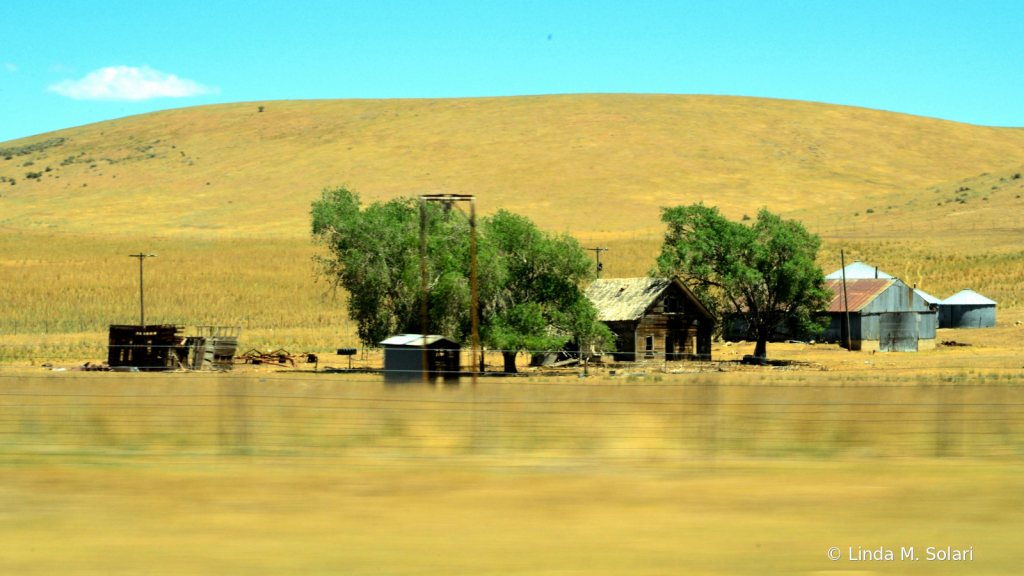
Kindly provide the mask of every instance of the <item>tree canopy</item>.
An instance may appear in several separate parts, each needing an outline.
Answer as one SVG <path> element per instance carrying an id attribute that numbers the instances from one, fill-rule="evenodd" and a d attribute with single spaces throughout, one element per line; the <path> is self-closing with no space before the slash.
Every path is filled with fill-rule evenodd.
<path id="1" fill-rule="evenodd" d="M 506 370 L 515 371 L 514 358 L 519 351 L 557 349 L 570 340 L 598 347 L 612 345 L 612 333 L 596 319 L 596 311 L 581 289 L 592 278 L 593 266 L 581 246 L 568 234 L 557 235 L 540 231 L 529 219 L 501 209 L 478 223 L 478 298 L 481 344 L 504 352 Z M 313 241 L 327 249 L 327 254 L 317 257 L 319 273 L 335 287 L 348 292 L 348 309 L 362 343 L 369 347 L 398 332 L 422 332 L 419 203 L 415 198 L 400 198 L 363 207 L 357 194 L 343 187 L 325 190 L 311 208 Z M 460 210 L 427 202 L 428 330 L 468 344 L 470 327 L 470 237 L 468 220 Z"/>
<path id="2" fill-rule="evenodd" d="M 763 208 L 750 225 L 729 221 L 714 207 L 700 204 L 662 209 L 662 219 L 668 226 L 661 252 L 657 259 L 657 272 L 667 276 L 679 274 L 708 306 L 723 312 L 719 317 L 725 322 L 740 317 L 756 343 L 755 356 L 766 357 L 766 343 L 776 331 L 783 327 L 792 335 L 821 333 L 827 325 L 827 319 L 819 314 L 827 305 L 833 293 L 825 288 L 824 272 L 814 262 L 822 240 L 818 236 L 808 232 L 799 221 L 785 220 Z"/>

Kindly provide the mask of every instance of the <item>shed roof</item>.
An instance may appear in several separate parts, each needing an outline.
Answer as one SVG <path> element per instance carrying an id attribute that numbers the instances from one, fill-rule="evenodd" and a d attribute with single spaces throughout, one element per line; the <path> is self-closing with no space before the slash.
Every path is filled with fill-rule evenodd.
<path id="1" fill-rule="evenodd" d="M 424 345 L 422 334 L 401 334 L 389 338 L 381 342 L 380 345 L 391 346 L 407 346 L 416 347 Z M 429 346 L 443 340 L 446 343 L 459 347 L 459 343 L 440 335 L 428 335 L 426 338 L 426 345 Z"/>
<path id="2" fill-rule="evenodd" d="M 941 300 L 922 291 L 918 289 L 914 289 L 915 293 L 916 293 L 921 297 L 929 304 L 940 304 Z"/>
<path id="3" fill-rule="evenodd" d="M 648 278 L 603 279 L 596 280 L 586 289 L 586 294 L 598 310 L 598 320 L 606 322 L 623 321 L 634 321 L 642 317 L 647 310 L 655 301 L 672 283 L 676 283 L 693 303 L 709 318 L 715 318 L 688 288 L 677 278 Z"/>
<path id="4" fill-rule="evenodd" d="M 946 305 L 989 305 L 996 306 L 996 302 L 977 293 L 970 289 L 965 289 L 960 292 L 942 301 L 941 304 Z"/>
<path id="5" fill-rule="evenodd" d="M 857 312 L 861 310 L 897 281 L 894 279 L 855 279 L 846 281 L 849 308 L 849 312 Z M 826 282 L 826 287 L 833 292 L 834 296 L 827 308 L 826 312 L 843 312 L 847 307 L 842 294 L 843 280 L 833 280 Z"/>
<path id="6" fill-rule="evenodd" d="M 847 271 L 845 275 L 847 280 L 854 279 L 890 279 L 894 277 L 878 270 L 876 275 L 876 268 L 858 260 L 842 269 L 838 270 L 826 276 L 826 280 L 843 279 L 843 270 Z"/>

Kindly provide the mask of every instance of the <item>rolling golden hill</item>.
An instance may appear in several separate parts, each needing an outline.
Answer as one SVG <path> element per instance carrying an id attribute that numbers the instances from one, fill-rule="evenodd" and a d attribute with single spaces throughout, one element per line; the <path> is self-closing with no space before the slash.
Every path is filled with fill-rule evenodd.
<path id="1" fill-rule="evenodd" d="M 900 206 L 905 210 L 928 205 L 937 219 L 951 211 L 935 205 L 949 197 L 929 190 L 987 173 L 1010 179 L 1024 162 L 1024 129 L 984 127 L 868 109 L 804 102 L 741 97 L 611 94 L 426 100 L 343 100 L 255 102 L 175 109 L 73 128 L 0 144 L 0 226 L 7 229 L 197 237 L 293 237 L 307 235 L 309 203 L 327 186 L 346 184 L 369 201 L 401 195 L 444 192 L 477 194 L 482 211 L 503 207 L 531 216 L 542 227 L 609 239 L 660 232 L 659 206 L 704 201 L 737 218 L 762 206 L 795 215 L 820 228 L 856 227 Z M 1004 215 L 1006 206 L 991 202 L 989 210 Z"/>

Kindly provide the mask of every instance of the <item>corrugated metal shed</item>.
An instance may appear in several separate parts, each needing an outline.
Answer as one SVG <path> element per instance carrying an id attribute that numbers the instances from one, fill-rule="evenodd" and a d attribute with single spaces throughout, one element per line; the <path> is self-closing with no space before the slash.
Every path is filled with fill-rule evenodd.
<path id="1" fill-rule="evenodd" d="M 386 383 L 393 383 L 422 381 L 424 368 L 423 343 L 425 338 L 420 334 L 401 334 L 389 338 L 381 342 L 384 348 L 384 374 Z M 460 344 L 443 336 L 437 335 L 427 335 L 426 340 L 427 354 L 426 358 L 428 379 L 432 381 L 442 376 L 446 382 L 457 383 L 460 372 Z"/>
<path id="2" fill-rule="evenodd" d="M 942 301 L 941 304 L 946 305 L 975 305 L 982 306 L 987 305 L 996 306 L 996 302 L 977 293 L 970 289 L 965 289 L 960 292 Z"/>
<path id="3" fill-rule="evenodd" d="M 918 294 L 922 298 L 930 305 L 936 305 L 940 303 L 940 299 L 937 298 L 918 289 L 914 289 L 914 292 Z"/>
<path id="4" fill-rule="evenodd" d="M 851 264 L 846 266 L 845 270 L 846 272 L 845 276 L 847 280 L 856 279 L 890 279 L 894 277 L 883 272 L 858 260 Z M 826 280 L 843 279 L 843 268 L 826 276 Z"/>
<path id="5" fill-rule="evenodd" d="M 639 319 L 658 296 L 672 282 L 668 278 L 630 278 L 628 279 L 599 279 L 594 281 L 586 291 L 586 295 L 594 304 L 598 311 L 598 320 L 605 322 L 632 321 Z"/>
<path id="6" fill-rule="evenodd" d="M 893 279 L 861 279 L 851 280 L 846 281 L 848 297 L 849 312 L 856 312 L 861 310 L 897 281 Z M 846 308 L 846 302 L 843 296 L 843 280 L 831 280 L 826 283 L 826 287 L 834 293 L 834 297 L 827 308 L 826 312 L 844 312 Z"/>

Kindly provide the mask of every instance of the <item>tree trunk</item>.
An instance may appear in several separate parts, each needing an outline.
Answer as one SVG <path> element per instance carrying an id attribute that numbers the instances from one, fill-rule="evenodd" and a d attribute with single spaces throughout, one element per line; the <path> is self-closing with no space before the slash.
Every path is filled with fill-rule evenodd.
<path id="1" fill-rule="evenodd" d="M 481 347 L 479 354 L 479 373 L 483 373 L 486 371 L 485 369 L 484 348 Z"/>
<path id="2" fill-rule="evenodd" d="M 759 336 L 757 339 L 754 354 L 755 357 L 762 358 L 766 358 L 766 351 L 767 337 Z"/>
<path id="3" fill-rule="evenodd" d="M 502 353 L 504 360 L 504 371 L 507 373 L 517 373 L 516 365 L 515 361 L 518 353 L 517 351 L 503 351 Z"/>

